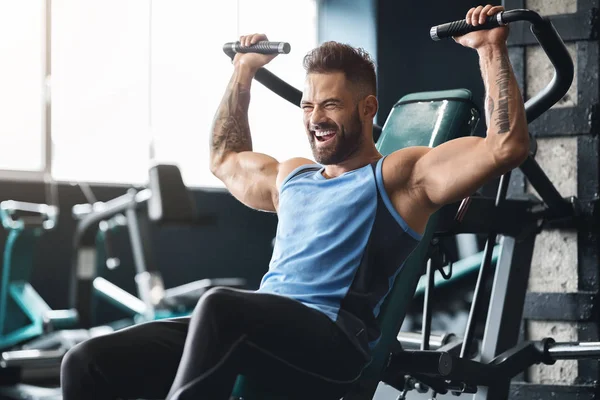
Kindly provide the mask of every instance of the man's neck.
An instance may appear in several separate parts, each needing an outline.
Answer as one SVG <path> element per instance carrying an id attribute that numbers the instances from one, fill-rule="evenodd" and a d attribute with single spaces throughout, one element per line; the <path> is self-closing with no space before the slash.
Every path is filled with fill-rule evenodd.
<path id="1" fill-rule="evenodd" d="M 382 156 L 377 150 L 374 145 L 368 147 L 362 152 L 355 155 L 342 163 L 338 164 L 326 165 L 323 173 L 324 177 L 328 179 L 338 177 L 344 173 L 358 169 L 370 164 L 380 159 Z"/>

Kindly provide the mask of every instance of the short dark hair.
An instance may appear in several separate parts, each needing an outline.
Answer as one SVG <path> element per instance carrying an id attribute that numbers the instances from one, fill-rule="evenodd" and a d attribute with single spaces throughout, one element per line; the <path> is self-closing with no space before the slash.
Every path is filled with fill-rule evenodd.
<path id="1" fill-rule="evenodd" d="M 347 80 L 363 88 L 361 95 L 376 95 L 377 89 L 375 69 L 375 65 L 369 54 L 362 48 L 355 48 L 349 45 L 333 41 L 328 41 L 306 54 L 303 64 L 307 74 L 318 73 L 343 72 Z"/>

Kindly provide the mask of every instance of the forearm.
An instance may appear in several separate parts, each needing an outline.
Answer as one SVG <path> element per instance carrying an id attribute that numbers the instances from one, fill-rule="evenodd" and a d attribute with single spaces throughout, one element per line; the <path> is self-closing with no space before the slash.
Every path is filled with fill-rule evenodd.
<path id="1" fill-rule="evenodd" d="M 528 153 L 529 141 L 526 118 L 522 96 L 510 63 L 506 46 L 489 46 L 478 49 L 482 75 L 486 89 L 485 112 L 487 127 L 487 141 L 491 143 L 494 150 L 499 158 L 511 158 L 515 155 L 519 158 Z"/>
<path id="2" fill-rule="evenodd" d="M 241 66 L 236 66 L 234 72 L 214 118 L 210 143 L 210 158 L 211 170 L 216 170 L 227 156 L 233 152 L 252 151 L 252 143 L 248 118 L 248 111 L 250 100 L 250 88 L 254 73 L 250 70 Z"/>

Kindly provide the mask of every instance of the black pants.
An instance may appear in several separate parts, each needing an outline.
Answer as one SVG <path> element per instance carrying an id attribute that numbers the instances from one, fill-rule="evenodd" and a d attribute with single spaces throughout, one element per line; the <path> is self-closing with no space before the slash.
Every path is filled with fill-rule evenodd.
<path id="1" fill-rule="evenodd" d="M 339 399 L 359 375 L 366 361 L 364 354 L 355 348 L 340 329 L 325 315 L 289 298 L 268 294 L 223 288 L 215 288 L 206 293 L 199 302 L 191 317 L 149 322 L 83 342 L 69 351 L 63 360 L 61 378 L 64 400 L 167 399 L 172 400 L 229 399 L 237 374 L 242 374 L 254 380 L 259 380 L 278 390 L 287 389 L 288 398 Z"/>

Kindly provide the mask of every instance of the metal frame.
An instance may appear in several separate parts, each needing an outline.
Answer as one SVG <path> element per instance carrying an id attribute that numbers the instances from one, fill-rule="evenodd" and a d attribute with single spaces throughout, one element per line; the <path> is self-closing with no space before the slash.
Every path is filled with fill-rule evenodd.
<path id="1" fill-rule="evenodd" d="M 481 362 L 489 362 L 499 354 L 517 345 L 519 341 L 519 334 L 525 297 L 532 259 L 535 235 L 532 235 L 522 242 L 517 243 L 513 237 L 501 237 L 501 250 L 496 269 L 488 311 L 481 351 Z M 480 388 L 474 399 L 480 400 L 487 399 L 506 399 L 510 385 L 510 379 L 500 384 L 489 388 L 485 387 Z"/>
<path id="2" fill-rule="evenodd" d="M 573 14 L 557 15 L 547 18 L 552 22 L 557 24 L 557 29 L 565 42 L 576 42 L 578 47 L 577 58 L 578 101 L 576 107 L 565 107 L 551 109 L 530 125 L 530 130 L 535 137 L 549 137 L 583 135 L 593 134 L 598 131 L 594 121 L 599 121 L 598 80 L 599 67 L 598 33 L 598 9 L 600 5 L 599 0 L 578 0 L 578 11 Z M 511 62 L 514 71 L 521 88 L 525 93 L 525 46 L 536 44 L 529 30 L 522 26 L 515 24 L 508 42 Z M 525 8 L 525 0 L 502 0 L 506 9 L 518 9 Z"/>
<path id="3" fill-rule="evenodd" d="M 600 288 L 598 221 L 598 200 L 600 178 L 599 141 L 597 134 L 600 120 L 599 79 L 598 9 L 600 5 L 599 0 L 577 0 L 577 13 L 548 17 L 555 24 L 565 42 L 577 42 L 577 75 L 578 81 L 577 106 L 551 109 L 529 127 L 536 137 L 562 137 L 577 136 L 577 196 L 580 200 L 581 212 L 587 216 L 586 227 L 578 231 L 578 293 L 527 293 L 524 318 L 531 320 L 554 320 L 576 322 L 579 341 L 597 341 L 599 337 L 597 319 L 597 295 Z M 538 397 L 544 393 L 560 393 L 560 398 L 593 398 L 597 391 L 593 386 L 600 378 L 598 362 L 594 360 L 579 360 L 577 384 L 582 385 L 574 388 L 549 385 L 536 385 L 525 383 L 512 383 L 510 398 L 516 399 Z M 523 89 L 526 83 L 525 46 L 533 43 L 528 31 L 515 27 L 509 41 L 511 62 L 520 85 Z M 522 195 L 525 191 L 525 177 L 521 174 L 515 174 L 511 186 L 511 194 Z M 524 0 L 503 0 L 506 9 L 525 8 Z M 521 328 L 521 335 L 525 337 L 525 323 Z"/>
<path id="4" fill-rule="evenodd" d="M 523 331 L 521 326 L 535 239 L 545 221 L 568 221 L 567 226 L 580 228 L 578 202 L 573 199 L 564 199 L 534 159 L 535 145 L 532 153 L 520 168 L 521 172 L 513 182 L 509 183 L 512 174 L 507 174 L 501 179 L 496 200 L 473 198 L 471 202 L 479 204 L 479 211 L 486 209 L 491 212 L 482 215 L 492 215 L 491 221 L 476 221 L 467 217 L 459 222 L 452 221 L 458 207 L 446 207 L 448 217 L 439 229 L 447 234 L 472 232 L 473 226 L 488 234 L 484 264 L 477 285 L 476 293 L 461 354 L 472 342 L 474 322 L 478 316 L 477 308 L 483 293 L 479 290 L 485 283 L 490 266 L 489 261 L 496 234 L 505 234 L 501 239 L 501 251 L 495 273 L 494 283 L 486 319 L 486 327 L 481 350 L 481 362 L 498 364 L 503 361 L 497 357 L 519 356 L 519 360 L 509 360 L 515 372 L 521 371 L 535 358 L 530 358 L 521 350 L 527 350 L 528 345 L 524 344 L 515 347 L 522 339 Z M 516 15 L 527 14 L 531 16 L 525 19 L 534 23 L 536 28 L 534 34 L 545 44 L 544 49 L 555 68 L 557 77 L 541 92 L 526 103 L 527 122 L 531 123 L 537 119 L 533 126 L 547 126 L 553 118 L 564 118 L 566 113 L 576 114 L 569 117 L 583 116 L 586 110 L 581 107 L 564 110 L 548 109 L 566 93 L 573 77 L 573 64 L 561 39 L 552 25 L 535 13 L 515 11 L 508 11 L 505 16 L 513 16 L 512 21 L 519 19 Z M 450 374 L 456 368 L 456 375 L 446 375 L 452 379 L 465 379 L 482 376 L 478 384 L 485 382 L 492 386 L 480 389 L 474 398 L 481 399 L 503 399 L 508 397 L 511 380 L 508 376 L 485 377 L 479 369 L 494 371 L 466 358 L 453 358 L 447 353 L 434 353 L 428 352 L 414 353 L 402 351 L 391 356 L 390 365 L 396 363 L 400 372 L 404 366 L 419 376 L 427 370 L 444 375 L 443 369 Z M 255 79 L 292 103 L 296 103 L 296 93 L 280 87 L 281 81 L 264 82 L 272 78 L 262 69 Z M 530 197 L 521 201 L 504 200 L 510 186 L 512 193 L 523 194 L 525 176 L 541 196 L 541 200 Z M 525 80 L 524 50 L 511 50 L 511 56 L 516 59 L 516 76 L 522 85 Z M 503 217 L 512 206 L 514 211 L 519 211 L 519 206 L 528 205 L 507 222 Z M 575 132 L 586 133 L 594 123 L 580 125 Z M 565 125 L 558 122 L 547 128 L 556 130 L 545 135 L 550 136 Z M 524 8 L 523 2 L 509 1 L 512 5 L 507 9 Z M 579 62 L 577 74 L 581 75 L 586 63 Z M 598 98 L 591 94 L 596 86 L 592 84 L 587 93 L 590 98 Z M 483 214 L 474 212 L 471 203 L 469 213 L 478 217 Z M 577 358 L 573 352 L 570 358 Z"/>
<path id="5" fill-rule="evenodd" d="M 247 283 L 241 278 L 202 279 L 182 285 L 166 289 L 152 250 L 151 235 L 151 217 L 147 212 L 153 201 L 152 196 L 157 196 L 163 199 L 158 208 L 168 205 L 176 206 L 178 199 L 167 201 L 165 197 L 176 195 L 180 189 L 187 190 L 181 178 L 173 180 L 179 187 L 171 185 L 161 189 L 161 184 L 157 182 L 161 173 L 150 174 L 150 188 L 141 190 L 131 189 L 125 194 L 108 201 L 73 206 L 73 214 L 79 221 L 74 234 L 73 245 L 74 252 L 70 274 L 70 305 L 78 310 L 82 327 L 91 328 L 94 322 L 93 305 L 94 294 L 98 293 L 114 305 L 129 313 L 135 321 L 146 321 L 189 314 L 200 296 L 211 287 L 220 286 L 243 288 Z M 111 227 L 102 232 L 102 222 L 117 226 L 127 226 L 136 274 L 135 279 L 138 297 L 133 296 L 100 276 L 97 266 L 104 264 L 107 257 L 112 257 L 106 236 Z M 174 222 L 195 225 L 214 224 L 215 218 L 210 214 L 201 214 L 185 215 L 189 220 L 172 219 L 161 209 L 156 219 L 164 223 Z M 171 173 L 175 173 L 172 165 L 167 165 L 170 169 Z M 156 165 L 151 169 L 158 169 L 161 165 Z M 119 216 L 123 221 L 116 221 Z"/>
<path id="6" fill-rule="evenodd" d="M 81 326 L 85 328 L 91 328 L 93 319 L 92 308 L 94 286 L 93 282 L 97 275 L 96 268 L 97 251 L 95 247 L 95 236 L 98 225 L 101 221 L 109 219 L 118 214 L 127 212 L 131 208 L 135 209 L 140 204 L 147 202 L 152 194 L 149 188 L 141 191 L 130 190 L 125 194 L 102 204 L 101 208 L 94 210 L 92 206 L 88 212 L 82 211 L 82 215 L 76 215 L 84 207 L 74 207 L 75 217 L 80 219 L 73 237 L 73 247 L 74 251 L 71 263 L 69 290 L 69 306 L 78 310 Z"/>
<path id="7" fill-rule="evenodd" d="M 497 362 L 498 355 L 508 350 L 513 352 L 523 336 L 522 319 L 533 252 L 537 230 L 525 230 L 524 234 L 518 236 L 518 241 L 515 237 L 505 236 L 501 238 L 501 252 L 496 270 L 479 361 L 485 363 Z M 591 224 L 581 224 L 582 219 L 577 214 L 581 211 L 587 215 L 593 215 L 592 208 L 598 209 L 598 175 L 592 177 L 593 183 L 592 191 L 589 202 L 583 202 L 585 210 L 578 210 L 579 203 L 573 199 L 563 199 L 537 163 L 530 157 L 521 167 L 521 172 L 510 186 L 513 194 L 523 194 L 525 185 L 525 176 L 533 184 L 545 203 L 540 209 L 544 212 L 535 212 L 535 202 L 531 202 L 532 208 L 529 222 L 535 222 L 535 218 L 565 219 L 572 220 L 565 226 L 578 228 L 583 236 L 591 237 L 587 229 Z M 498 376 L 487 381 L 490 387 L 480 387 L 473 399 L 507 399 L 511 389 L 511 378 Z M 564 118 L 566 113 L 576 114 L 569 117 L 574 118 L 586 111 L 582 106 L 564 110 L 553 109 L 544 114 L 532 126 L 549 124 L 548 118 Z M 511 58 L 517 58 L 515 72 L 520 83 L 525 82 L 524 49 L 511 50 Z M 585 70 L 588 63 L 594 64 L 592 71 L 598 71 L 597 52 L 592 51 L 585 63 L 578 63 L 578 74 L 582 77 L 582 72 L 589 73 L 589 70 Z M 597 100 L 597 73 L 585 91 L 586 100 Z M 443 361 L 444 354 L 435 354 L 439 359 L 439 368 L 450 365 L 452 370 L 455 362 L 462 364 L 467 360 L 459 359 Z M 597 327 L 589 323 L 586 330 L 588 337 L 584 339 L 580 336 L 579 340 L 597 340 Z M 480 300 L 479 287 L 482 282 L 478 281 L 470 319 L 475 318 L 477 314 L 477 305 Z M 434 359 L 430 364 L 426 359 L 427 354 L 422 354 L 412 359 L 411 366 L 416 362 L 424 362 L 423 367 L 428 368 L 435 365 Z M 597 374 L 597 361 L 581 360 L 580 365 L 587 365 L 590 372 Z M 473 376 L 480 372 L 476 369 L 471 370 L 467 361 L 462 376 Z M 505 228 L 515 229 L 520 221 L 526 227 L 528 221 L 517 217 L 519 222 L 504 224 Z M 508 9 L 524 8 L 523 2 L 512 1 Z M 597 154 L 593 157 L 586 158 L 585 161 L 593 160 L 592 169 L 599 164 Z M 584 302 L 589 299 L 588 292 L 574 296 Z M 499 225 L 498 218 L 502 218 L 502 212 L 494 214 L 494 221 L 490 225 Z M 492 226 L 486 229 L 480 224 L 481 232 L 496 232 Z M 588 123 L 587 128 L 594 126 L 596 115 L 592 114 L 591 119 Z M 589 262 L 590 270 L 594 261 L 597 269 L 597 253 Z M 466 344 L 471 333 L 468 329 L 464 339 Z M 593 311 L 586 308 L 588 317 L 594 315 Z M 588 76 L 584 75 L 581 81 L 588 83 Z M 459 228 L 452 233 L 468 232 Z M 594 17 L 591 29 L 595 29 L 596 21 Z M 574 131 L 581 134 L 587 132 L 583 129 Z M 557 20 L 563 21 L 566 17 L 556 17 Z M 573 352 L 570 359 L 578 359 Z M 589 146 L 592 150 L 597 150 L 597 146 Z M 528 121 L 534 120 L 528 113 Z M 486 245 L 490 245 L 491 234 Z M 562 122 L 558 129 L 565 127 Z M 480 275 L 485 277 L 483 268 Z M 485 380 L 477 380 L 481 384 Z M 594 11 L 590 9 L 581 12 Z M 552 128 L 558 128 L 555 123 Z M 469 329 L 474 327 L 469 323 Z M 414 398 L 420 397 L 415 393 Z M 456 210 L 452 209 L 449 214 Z M 598 275 L 597 270 L 594 277 Z"/>

